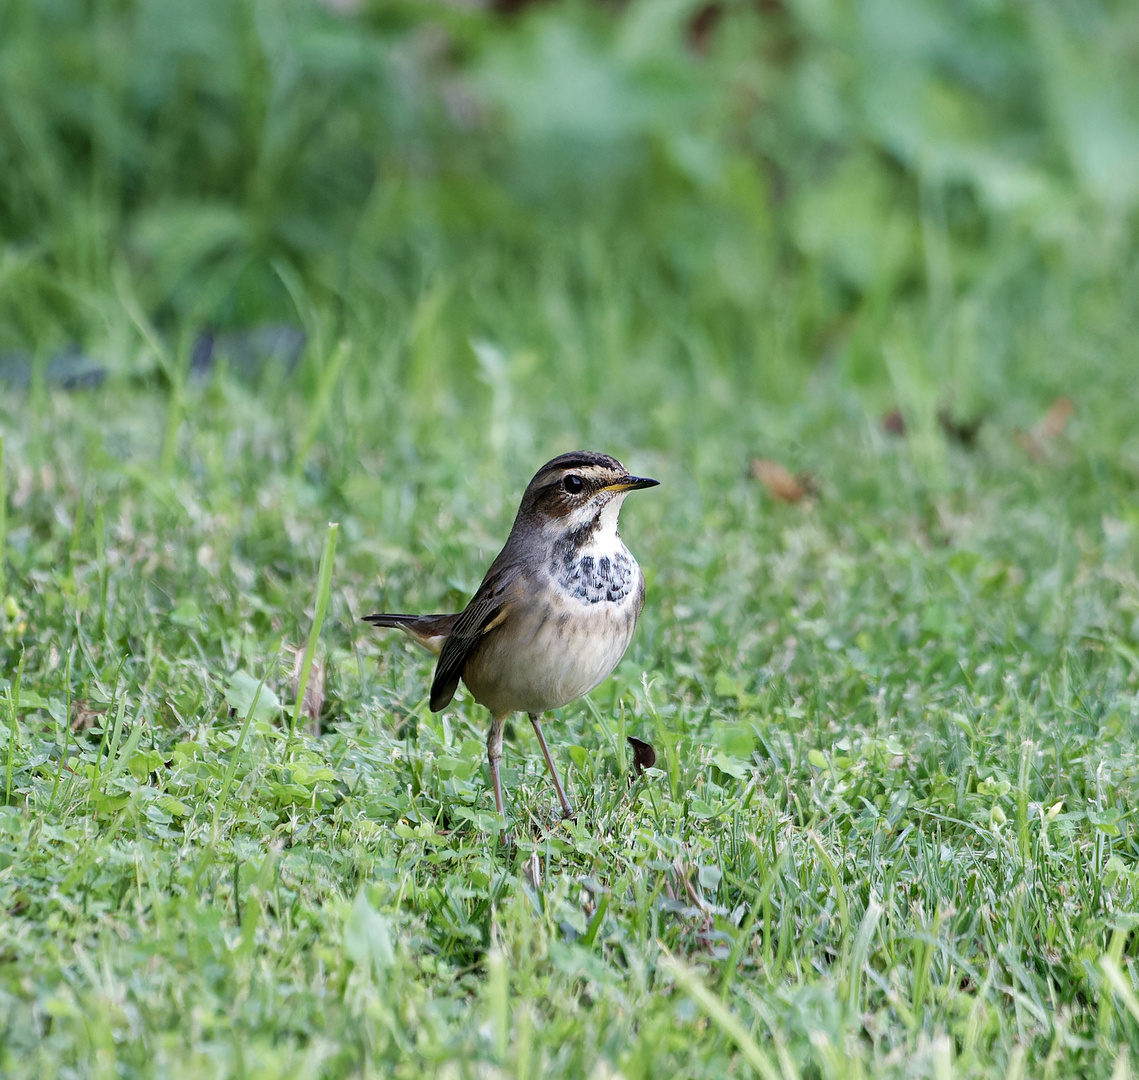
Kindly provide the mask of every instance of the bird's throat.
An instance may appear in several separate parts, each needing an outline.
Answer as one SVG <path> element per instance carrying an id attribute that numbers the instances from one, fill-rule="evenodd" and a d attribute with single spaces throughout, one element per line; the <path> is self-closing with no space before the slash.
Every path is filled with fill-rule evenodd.
<path id="1" fill-rule="evenodd" d="M 616 508 L 610 513 L 607 505 L 598 516 L 578 527 L 567 529 L 553 544 L 550 572 L 552 578 L 570 599 L 586 604 L 611 603 L 622 604 L 635 589 L 637 577 L 636 563 L 619 536 L 616 526 Z"/>

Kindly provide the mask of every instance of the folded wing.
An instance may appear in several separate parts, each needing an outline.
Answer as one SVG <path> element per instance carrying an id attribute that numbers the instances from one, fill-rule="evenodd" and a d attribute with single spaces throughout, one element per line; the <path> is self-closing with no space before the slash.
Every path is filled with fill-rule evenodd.
<path id="1" fill-rule="evenodd" d="M 493 567 L 468 605 L 458 616 L 443 645 L 436 668 L 430 694 L 430 707 L 432 711 L 439 711 L 447 706 L 455 693 L 466 661 L 471 651 L 487 633 L 502 625 L 509 618 L 520 591 L 520 571 L 518 565 L 509 565 L 499 568 Z"/>

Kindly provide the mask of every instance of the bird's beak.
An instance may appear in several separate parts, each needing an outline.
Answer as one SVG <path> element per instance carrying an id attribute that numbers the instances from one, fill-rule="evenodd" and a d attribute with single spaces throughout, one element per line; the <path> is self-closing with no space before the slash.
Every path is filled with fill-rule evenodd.
<path id="1" fill-rule="evenodd" d="M 629 476 L 626 477 L 607 486 L 602 490 L 616 492 L 624 492 L 639 489 L 649 488 L 660 485 L 658 480 L 648 478 Z"/>

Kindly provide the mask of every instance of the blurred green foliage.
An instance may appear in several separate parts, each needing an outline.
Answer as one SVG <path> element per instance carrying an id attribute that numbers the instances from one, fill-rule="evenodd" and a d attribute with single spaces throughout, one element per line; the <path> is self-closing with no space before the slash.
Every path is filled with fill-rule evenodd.
<path id="1" fill-rule="evenodd" d="M 995 0 L 797 0 L 714 4 L 661 0 L 621 5 L 538 5 L 510 19 L 469 4 L 373 2 L 347 14 L 308 0 L 256 4 L 250 0 L 3 0 L 0 10 L 0 348 L 55 349 L 77 339 L 131 374 L 106 298 L 129 288 L 165 333 L 297 318 L 301 294 L 345 332 L 431 323 L 445 308 L 446 341 L 421 342 L 436 376 L 473 380 L 480 368 L 467 340 L 481 337 L 567 363 L 584 387 L 609 380 L 640 353 L 698 378 L 717 372 L 775 402 L 799 396 L 811 372 L 829 365 L 887 399 L 916 384 L 961 413 L 999 406 L 1019 380 L 1051 393 L 1094 360 L 1047 347 L 1046 319 L 1092 320 L 1098 332 L 1125 340 L 1134 329 L 1135 209 L 1139 194 L 1139 11 L 1133 4 Z M 583 307 L 600 293 L 628 294 L 624 325 L 583 343 L 575 361 L 548 298 L 551 281 Z M 398 376 L 414 389 L 415 340 L 394 341 Z M 1113 400 L 1117 369 L 1095 371 Z"/>

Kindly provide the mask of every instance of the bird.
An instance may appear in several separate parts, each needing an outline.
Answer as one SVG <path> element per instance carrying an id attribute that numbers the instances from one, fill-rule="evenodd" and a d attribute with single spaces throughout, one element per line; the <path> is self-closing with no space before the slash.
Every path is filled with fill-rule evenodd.
<path id="1" fill-rule="evenodd" d="M 504 813 L 500 771 L 504 726 L 510 714 L 527 712 L 551 775 L 564 819 L 574 815 L 546 741 L 540 716 L 586 695 L 612 673 L 627 649 L 645 602 L 645 576 L 618 533 L 618 516 L 628 493 L 657 486 L 660 481 L 632 475 L 617 459 L 599 452 L 575 451 L 555 457 L 540 468 L 525 489 L 509 537 L 466 607 L 459 613 L 426 615 L 378 613 L 363 617 L 373 626 L 398 629 L 438 657 L 428 701 L 433 712 L 448 707 L 462 679 L 475 700 L 491 712 L 486 752 L 498 816 Z"/>

